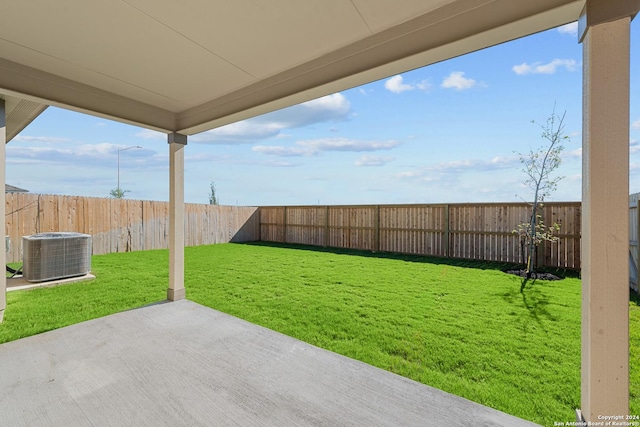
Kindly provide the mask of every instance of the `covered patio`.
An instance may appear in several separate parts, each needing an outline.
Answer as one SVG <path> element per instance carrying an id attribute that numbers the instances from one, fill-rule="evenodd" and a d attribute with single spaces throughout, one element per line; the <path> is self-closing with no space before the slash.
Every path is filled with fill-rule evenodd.
<path id="1" fill-rule="evenodd" d="M 263 4 L 244 1 L 226 2 L 195 0 L 179 5 L 173 1 L 128 0 L 91 3 L 81 0 L 43 1 L 4 4 L 0 16 L 0 176 L 5 180 L 5 145 L 50 104 L 167 133 L 170 163 L 170 249 L 167 300 L 184 300 L 184 158 L 188 136 L 224 125 L 578 20 L 584 55 L 582 276 L 583 280 L 582 365 L 582 408 L 578 416 L 593 422 L 601 415 L 623 415 L 629 412 L 628 239 L 629 121 L 629 25 L 640 9 L 640 0 L 541 0 L 533 2 L 506 0 L 350 0 L 325 2 L 273 1 Z M 240 358 L 243 347 L 264 343 L 253 362 L 266 363 L 258 375 L 270 375 L 262 385 L 237 376 L 233 386 L 223 387 L 220 412 L 215 412 L 223 424 L 245 424 L 260 420 L 260 408 L 244 407 L 236 420 L 233 392 L 253 392 L 265 399 L 276 389 L 282 399 L 272 408 L 289 408 L 259 423 L 276 424 L 291 419 L 316 424 L 350 424 L 349 411 L 357 406 L 359 415 L 368 411 L 381 394 L 376 388 L 388 381 L 402 397 L 384 406 L 374 405 L 382 425 L 403 413 L 408 424 L 417 419 L 438 419 L 439 414 L 473 412 L 474 424 L 481 425 L 485 413 L 488 426 L 505 416 L 434 391 L 342 359 L 323 364 L 334 356 L 282 338 L 253 339 L 267 333 L 186 301 L 128 312 L 0 346 L 0 396 L 23 396 L 10 407 L 18 423 L 29 423 L 21 412 L 31 383 L 19 375 L 21 367 L 32 369 L 39 382 L 51 372 L 53 393 L 31 395 L 31 408 L 62 404 L 71 409 L 51 415 L 45 408 L 40 416 L 49 421 L 68 416 L 70 424 L 101 423 L 105 414 L 82 412 L 93 398 L 102 399 L 100 385 L 119 384 L 132 394 L 148 393 L 148 415 L 169 425 L 211 407 L 179 403 L 183 395 L 198 403 L 198 373 L 206 374 L 222 358 L 231 342 L 227 357 L 239 363 L 234 369 L 250 374 Z M 156 376 L 170 378 L 166 393 L 141 381 L 112 381 L 119 376 L 115 365 L 112 372 L 95 371 L 112 357 L 124 358 L 136 336 L 135 328 L 118 329 L 117 324 L 142 321 L 147 315 L 155 319 L 147 324 L 146 351 L 135 353 L 129 375 L 147 375 L 141 364 L 150 353 L 166 352 Z M 287 383 L 275 379 L 288 376 L 276 362 L 298 348 L 306 349 L 284 364 L 291 366 L 315 365 L 317 369 L 298 385 L 297 396 L 308 396 L 308 401 L 284 399 Z M 84 374 L 74 378 L 76 370 L 40 371 L 23 358 L 23 347 L 49 367 L 72 359 Z M 111 416 L 131 420 L 140 410 L 111 394 Z M 327 401 L 340 415 L 325 422 L 318 402 L 336 387 L 341 398 Z M 0 321 L 6 310 L 6 278 L 0 278 Z M 364 380 L 354 393 L 338 380 L 343 377 Z M 74 387 L 55 390 L 57 373 Z M 78 349 L 74 356 L 58 346 L 64 341 Z M 0 214 L 4 215 L 4 195 L 0 195 Z M 366 388 L 372 401 L 360 399 Z M 88 401 L 73 395 L 87 391 Z M 210 342 L 206 349 L 191 341 Z M 270 340 L 282 340 L 275 351 Z M 15 373 L 4 368 L 15 362 Z M 340 370 L 343 363 L 349 366 L 349 373 Z"/>
<path id="2" fill-rule="evenodd" d="M 236 425 L 287 426 L 320 425 L 485 426 L 526 427 L 534 424 L 343 356 L 325 350 L 183 299 L 177 302 L 152 305 L 60 329 L 0 346 L 0 411 L 4 425 L 53 426 L 90 425 L 139 426 L 217 426 Z"/>

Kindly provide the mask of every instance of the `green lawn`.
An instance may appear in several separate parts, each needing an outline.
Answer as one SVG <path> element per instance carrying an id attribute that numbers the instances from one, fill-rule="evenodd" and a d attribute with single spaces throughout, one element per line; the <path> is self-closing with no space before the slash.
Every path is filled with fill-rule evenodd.
<path id="1" fill-rule="evenodd" d="M 556 421 L 572 421 L 580 400 L 580 282 L 576 277 L 554 282 L 539 281 L 521 291 L 521 279 L 503 273 L 500 265 L 417 257 L 258 244 L 225 244 L 221 245 L 186 248 L 186 286 L 189 299 L 331 350 L 543 425 L 552 425 Z M 10 292 L 4 324 L 0 325 L 0 343 L 164 299 L 166 292 L 168 251 L 146 251 L 133 253 L 95 256 L 93 260 L 94 281 L 52 288 Z M 634 298 L 631 304 L 631 414 L 640 414 L 640 301 Z"/>
<path id="2" fill-rule="evenodd" d="M 20 291 L 7 292 L 7 308 L 5 312 L 4 322 L 0 326 L 0 343 L 13 340 L 99 317 L 138 307 L 165 299 L 168 280 L 168 250 L 101 255 L 92 257 L 92 271 L 96 276 L 95 280 L 61 286 Z"/>

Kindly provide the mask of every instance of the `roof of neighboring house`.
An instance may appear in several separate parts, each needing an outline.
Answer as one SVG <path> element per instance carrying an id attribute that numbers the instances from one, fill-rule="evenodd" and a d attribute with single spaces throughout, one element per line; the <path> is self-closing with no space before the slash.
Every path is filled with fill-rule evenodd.
<path id="1" fill-rule="evenodd" d="M 6 184 L 5 185 L 5 193 L 10 193 L 25 192 L 29 192 L 29 190 L 23 189 L 12 185 Z"/>

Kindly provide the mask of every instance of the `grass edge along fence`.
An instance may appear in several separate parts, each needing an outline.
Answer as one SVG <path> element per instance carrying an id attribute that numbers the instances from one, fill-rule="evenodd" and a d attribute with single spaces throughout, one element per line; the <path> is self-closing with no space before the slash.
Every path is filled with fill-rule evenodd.
<path id="1" fill-rule="evenodd" d="M 452 204 L 371 205 L 337 206 L 280 206 L 260 207 L 260 240 L 274 242 L 434 256 L 475 260 L 520 263 L 522 259 L 522 251 L 518 236 L 511 232 L 520 224 L 529 220 L 530 206 L 525 203 L 459 203 Z M 557 243 L 544 243 L 539 247 L 538 266 L 573 269 L 580 269 L 581 202 L 547 202 L 540 210 L 545 223 L 555 223 L 561 224 Z"/>

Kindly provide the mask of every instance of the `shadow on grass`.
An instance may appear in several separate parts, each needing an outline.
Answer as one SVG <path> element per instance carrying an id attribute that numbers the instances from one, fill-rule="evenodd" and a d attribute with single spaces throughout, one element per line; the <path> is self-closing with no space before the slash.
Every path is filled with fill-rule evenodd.
<path id="1" fill-rule="evenodd" d="M 525 278 L 521 279 L 521 283 L 520 292 L 524 297 L 524 291 L 529 283 L 529 282 L 531 279 L 527 277 L 528 278 Z M 533 286 L 535 283 L 536 279 L 534 278 L 531 282 L 530 286 Z"/>
<path id="2" fill-rule="evenodd" d="M 549 298 L 541 289 L 542 284 L 535 279 L 522 278 L 518 297 L 518 293 L 513 289 L 502 295 L 504 300 L 513 305 L 520 305 L 526 309 L 529 317 L 537 323 L 542 329 L 546 331 L 543 323 L 543 319 L 553 321 L 557 320 L 555 316 L 549 312 L 548 308 L 549 302 Z"/>
<path id="3" fill-rule="evenodd" d="M 258 242 L 249 242 L 235 243 L 245 245 L 269 247 L 301 250 L 325 253 L 339 254 L 374 258 L 400 260 L 408 262 L 426 263 L 438 265 L 445 265 L 486 270 L 496 270 L 503 271 L 521 267 L 517 264 L 502 262 L 462 259 L 420 255 L 403 254 L 387 252 L 375 252 L 364 250 L 349 249 L 307 245 L 297 244 L 288 244 L 273 242 L 256 241 Z M 540 269 L 541 272 L 549 272 L 561 277 L 579 277 L 579 272 L 563 269 Z"/>

